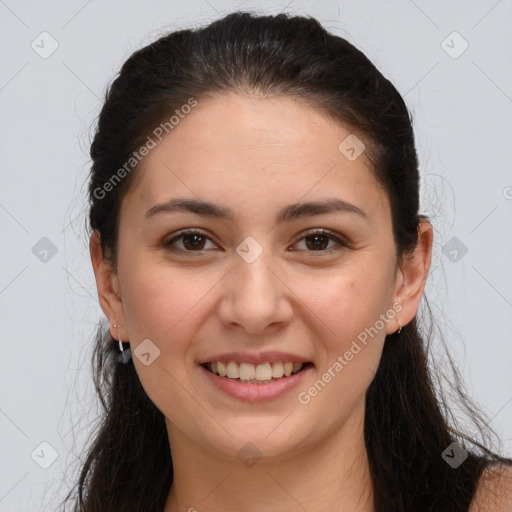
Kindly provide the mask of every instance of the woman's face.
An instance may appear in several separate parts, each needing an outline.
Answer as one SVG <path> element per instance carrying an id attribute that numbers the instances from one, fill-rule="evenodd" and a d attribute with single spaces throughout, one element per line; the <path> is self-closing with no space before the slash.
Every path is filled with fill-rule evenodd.
<path id="1" fill-rule="evenodd" d="M 372 175 L 366 155 L 350 130 L 312 108 L 288 98 L 264 99 L 234 94 L 202 100 L 145 158 L 136 180 L 122 201 L 119 230 L 118 268 L 111 282 L 120 299 L 102 303 L 109 319 L 121 326 L 120 335 L 130 341 L 135 367 L 146 393 L 165 416 L 169 434 L 180 435 L 218 457 L 237 457 L 249 441 L 264 455 L 285 457 L 317 446 L 323 440 L 350 430 L 362 432 L 364 397 L 379 364 L 385 336 L 413 319 L 419 300 L 406 298 L 404 273 L 397 266 L 388 198 Z M 241 365 L 243 375 L 254 368 L 263 379 L 269 370 L 279 372 L 279 366 L 263 363 L 304 361 L 311 363 L 294 377 L 283 377 L 268 384 L 252 384 L 211 374 L 199 363 L 215 361 L 261 362 L 263 366 Z M 214 215 L 210 208 L 171 208 L 169 202 L 176 199 L 216 204 L 215 212 L 230 212 L 233 217 Z M 299 208 L 290 205 L 338 201 L 339 209 Z M 200 235 L 178 237 L 180 230 L 199 231 Z"/>

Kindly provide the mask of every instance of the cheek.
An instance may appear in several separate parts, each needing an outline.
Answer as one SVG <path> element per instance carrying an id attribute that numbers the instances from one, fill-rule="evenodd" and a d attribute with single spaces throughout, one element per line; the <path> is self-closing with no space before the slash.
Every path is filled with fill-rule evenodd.
<path id="1" fill-rule="evenodd" d="M 176 269 L 154 264 L 145 266 L 139 261 L 126 261 L 125 268 L 130 270 L 124 274 L 123 301 L 130 337 L 132 354 L 144 340 L 148 339 L 158 347 L 158 354 L 149 365 L 144 365 L 142 358 L 132 357 L 141 384 L 146 393 L 159 410 L 174 419 L 173 412 L 185 408 L 188 395 L 184 396 L 181 382 L 185 382 L 187 371 L 183 363 L 186 359 L 187 354 L 193 347 L 190 340 L 194 338 L 196 317 L 205 303 L 205 295 L 213 285 L 193 276 L 189 272 L 186 277 Z M 168 404 L 171 396 L 174 404 L 172 410 Z M 156 350 L 150 345 L 150 350 Z"/>
<path id="2" fill-rule="evenodd" d="M 126 260 L 123 273 L 120 266 L 120 275 L 123 283 L 122 290 L 123 305 L 130 336 L 135 343 L 146 338 L 161 340 L 163 334 L 170 329 L 184 316 L 194 295 L 190 286 L 185 287 L 181 281 L 167 269 L 156 265 L 149 265 L 134 259 L 130 261 Z"/>
<path id="3" fill-rule="evenodd" d="M 318 289 L 310 296 L 315 305 L 313 309 L 321 321 L 329 329 L 321 329 L 326 335 L 319 337 L 319 341 L 323 346 L 324 356 L 321 361 L 322 371 L 330 371 L 331 378 L 338 383 L 333 386 L 340 386 L 346 399 L 354 398 L 364 392 L 371 382 L 379 364 L 385 338 L 386 320 L 382 319 L 382 315 L 390 321 L 392 317 L 389 311 L 389 294 L 391 283 L 386 273 L 376 269 L 372 272 L 363 270 L 330 279 L 328 285 Z M 330 377 L 324 374 L 327 381 Z M 333 373 L 337 378 L 332 378 Z"/>
<path id="4" fill-rule="evenodd" d="M 373 326 L 382 314 L 386 312 L 390 299 L 391 281 L 384 272 L 361 269 L 331 276 L 327 283 L 323 279 L 322 282 L 309 282 L 309 300 L 315 312 L 330 328 L 331 334 L 337 337 L 340 341 L 350 339 L 366 328 Z M 380 322 L 376 327 L 382 329 Z"/>

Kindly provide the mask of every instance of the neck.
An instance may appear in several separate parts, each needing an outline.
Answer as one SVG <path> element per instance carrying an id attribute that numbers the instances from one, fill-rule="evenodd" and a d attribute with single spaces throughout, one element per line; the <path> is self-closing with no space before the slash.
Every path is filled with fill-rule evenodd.
<path id="1" fill-rule="evenodd" d="M 340 512 L 374 512 L 372 484 L 364 438 L 364 403 L 342 427 L 312 447 L 302 450 L 298 447 L 291 456 L 267 458 L 263 456 L 252 466 L 243 464 L 238 458 L 229 458 L 206 450 L 204 445 L 200 446 L 168 422 L 167 425 L 173 462 L 174 478 L 164 512 L 237 512 L 241 510 L 249 512 L 281 512 L 285 510 L 292 512 L 318 512 L 331 509 Z"/>

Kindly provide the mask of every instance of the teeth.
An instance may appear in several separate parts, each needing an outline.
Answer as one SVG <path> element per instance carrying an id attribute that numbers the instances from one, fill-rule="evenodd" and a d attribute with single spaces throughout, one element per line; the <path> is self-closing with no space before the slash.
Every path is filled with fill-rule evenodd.
<path id="1" fill-rule="evenodd" d="M 245 377 L 246 373 L 242 372 L 242 367 L 247 368 L 247 375 L 251 374 L 254 369 L 253 377 L 250 379 L 255 379 L 261 381 L 268 380 L 272 380 L 272 367 L 270 363 L 265 363 L 256 366 L 252 364 L 244 364 L 240 365 L 240 370 L 241 380 L 243 375 L 246 381 Z"/>
<path id="2" fill-rule="evenodd" d="M 227 377 L 233 379 L 239 379 L 243 381 L 258 382 L 271 382 L 273 378 L 281 378 L 284 376 L 288 377 L 296 373 L 302 369 L 304 363 L 298 362 L 279 362 L 271 363 L 269 362 L 257 365 L 249 363 L 239 363 L 231 361 L 226 364 L 222 362 L 213 362 L 208 364 L 208 368 L 213 372 L 223 377 Z"/>
<path id="3" fill-rule="evenodd" d="M 272 364 L 272 377 L 278 378 L 283 376 L 284 372 L 283 367 L 283 363 L 281 362 L 276 362 Z"/>
<path id="4" fill-rule="evenodd" d="M 225 377 L 227 374 L 227 372 L 225 364 L 221 362 L 219 362 L 217 363 L 218 367 L 218 372 L 220 376 Z M 213 368 L 212 369 L 213 371 Z"/>
<path id="5" fill-rule="evenodd" d="M 239 369 L 238 365 L 234 362 L 230 361 L 227 366 L 227 377 L 235 379 L 240 377 L 239 373 Z"/>

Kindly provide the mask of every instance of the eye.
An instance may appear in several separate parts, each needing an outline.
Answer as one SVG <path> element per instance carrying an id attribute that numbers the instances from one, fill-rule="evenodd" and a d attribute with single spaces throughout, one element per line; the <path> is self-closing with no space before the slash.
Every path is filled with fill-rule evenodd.
<path id="1" fill-rule="evenodd" d="M 208 236 L 201 232 L 196 230 L 187 230 L 181 232 L 170 240 L 164 243 L 164 246 L 168 248 L 174 252 L 199 252 L 205 250 L 204 246 L 206 240 L 211 240 Z M 177 241 L 183 241 L 183 248 L 176 248 L 175 245 Z"/>
<path id="2" fill-rule="evenodd" d="M 174 252 L 201 252 L 208 249 L 205 248 L 206 242 L 212 239 L 205 234 L 196 230 L 187 230 L 181 232 L 170 240 L 164 243 L 165 247 Z M 349 247 L 348 243 L 339 237 L 329 231 L 324 229 L 310 231 L 295 244 L 296 245 L 304 240 L 307 252 L 330 252 L 334 247 L 328 247 L 329 241 L 334 241 L 338 248 L 343 247 Z M 177 242 L 181 242 L 183 247 L 176 247 Z"/>
<path id="3" fill-rule="evenodd" d="M 301 238 L 297 243 L 304 241 L 307 248 L 308 252 L 330 252 L 334 247 L 327 248 L 329 241 L 334 241 L 338 245 L 338 249 L 341 247 L 347 247 L 350 245 L 339 237 L 329 231 L 324 229 L 310 231 Z"/>

